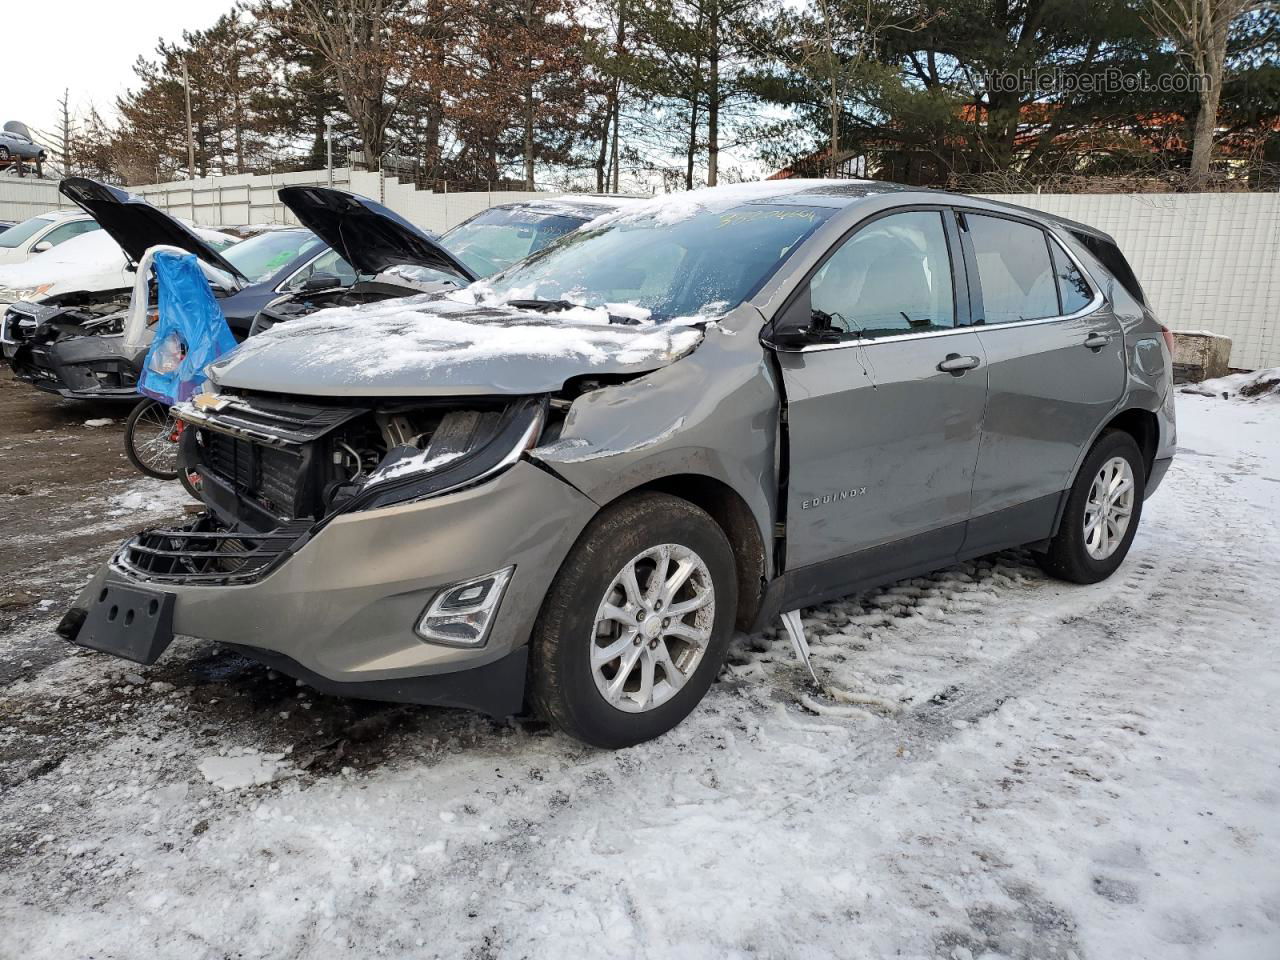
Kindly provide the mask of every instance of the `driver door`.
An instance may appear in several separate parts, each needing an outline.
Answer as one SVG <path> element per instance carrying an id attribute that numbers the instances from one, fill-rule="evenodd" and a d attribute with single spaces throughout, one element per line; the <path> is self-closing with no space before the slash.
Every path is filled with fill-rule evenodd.
<path id="1" fill-rule="evenodd" d="M 952 559 L 960 548 L 968 516 L 987 389 L 985 359 L 978 336 L 966 328 L 968 305 L 954 216 L 947 209 L 930 207 L 891 212 L 861 226 L 832 249 L 802 291 L 815 315 L 831 325 L 830 342 L 778 350 L 787 404 L 788 478 L 786 501 L 786 564 L 789 571 L 831 563 L 831 573 L 849 584 Z"/>

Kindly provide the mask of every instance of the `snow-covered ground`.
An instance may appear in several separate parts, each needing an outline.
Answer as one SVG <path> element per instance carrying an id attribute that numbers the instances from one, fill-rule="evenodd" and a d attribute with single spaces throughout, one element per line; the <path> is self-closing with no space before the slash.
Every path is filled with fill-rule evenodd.
<path id="1" fill-rule="evenodd" d="M 1084 588 L 1047 580 L 1020 555 L 1001 555 L 809 611 L 815 665 L 835 695 L 813 695 L 781 635 L 740 638 L 720 682 L 689 721 L 662 740 L 616 754 L 587 749 L 536 725 L 500 725 L 457 711 L 365 706 L 323 697 L 205 645 L 177 646 L 149 672 L 87 653 L 60 658 L 7 687 L 0 703 L 0 955 L 7 957 L 564 957 L 1117 958 L 1270 960 L 1280 948 L 1280 402 L 1179 396 L 1180 456 L 1146 511 L 1129 560 L 1109 582 Z M 47 621 L 0 639 L 0 644 L 45 642 Z"/>

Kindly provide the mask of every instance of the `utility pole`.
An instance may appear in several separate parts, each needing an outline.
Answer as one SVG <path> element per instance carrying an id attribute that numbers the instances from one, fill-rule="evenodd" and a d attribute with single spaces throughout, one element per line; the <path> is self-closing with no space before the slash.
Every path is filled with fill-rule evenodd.
<path id="1" fill-rule="evenodd" d="M 623 86 L 621 76 L 616 76 L 614 82 L 614 91 L 615 109 L 613 121 L 611 152 L 611 165 L 612 193 L 620 192 L 620 176 L 619 133 Z M 615 55 L 620 61 L 625 49 L 626 11 L 626 0 L 619 0 Z"/>
<path id="2" fill-rule="evenodd" d="M 184 56 L 182 63 L 183 67 L 183 78 L 185 94 L 187 138 L 188 158 L 188 175 L 191 180 L 195 180 L 194 143 L 190 83 L 187 61 Z"/>
<path id="3" fill-rule="evenodd" d="M 333 159 L 333 123 L 331 118 L 326 118 L 325 123 L 326 146 L 327 160 L 327 185 L 332 190 L 334 182 Z"/>

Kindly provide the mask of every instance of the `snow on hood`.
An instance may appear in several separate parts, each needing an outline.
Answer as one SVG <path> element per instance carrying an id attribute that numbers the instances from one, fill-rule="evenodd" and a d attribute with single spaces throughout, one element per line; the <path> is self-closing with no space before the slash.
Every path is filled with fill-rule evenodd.
<path id="1" fill-rule="evenodd" d="M 48 286 L 43 295 L 83 290 L 90 292 L 132 286 L 132 276 L 125 277 L 126 256 L 114 239 L 105 230 L 96 230 L 75 237 L 23 263 L 0 266 L 0 289 L 27 290 Z M 235 237 L 208 229 L 192 227 L 193 231 L 204 241 L 214 244 L 237 241 Z"/>
<path id="2" fill-rule="evenodd" d="M 361 307 L 331 309 L 275 327 L 249 340 L 208 369 L 218 386 L 316 396 L 532 395 L 557 390 L 569 379 L 578 375 L 639 374 L 667 365 L 697 346 L 703 335 L 699 325 L 670 323 L 633 326 L 608 324 L 606 311 L 573 311 L 573 315 L 532 313 L 498 305 L 478 305 L 417 295 Z"/>

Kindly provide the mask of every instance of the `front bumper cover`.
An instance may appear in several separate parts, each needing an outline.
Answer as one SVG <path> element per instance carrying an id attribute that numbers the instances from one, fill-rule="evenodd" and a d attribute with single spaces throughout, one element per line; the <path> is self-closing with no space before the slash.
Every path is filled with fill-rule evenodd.
<path id="1" fill-rule="evenodd" d="M 565 556 L 597 507 L 569 484 L 523 460 L 491 481 L 473 488 L 415 503 L 338 515 L 258 581 L 228 584 L 152 582 L 116 564 L 106 564 L 78 597 L 71 611 L 88 611 L 110 584 L 152 589 L 173 597 L 172 632 L 231 645 L 333 693 L 470 707 L 488 712 L 509 705 L 523 687 L 523 660 L 506 658 L 525 648 L 542 601 Z M 474 649 L 438 646 L 421 641 L 412 628 L 435 593 L 442 587 L 510 565 L 516 567 L 483 648 Z M 484 675 L 508 688 L 503 696 L 458 693 L 465 685 L 441 679 L 456 673 L 499 664 Z M 410 682 L 438 678 L 439 684 Z"/>

